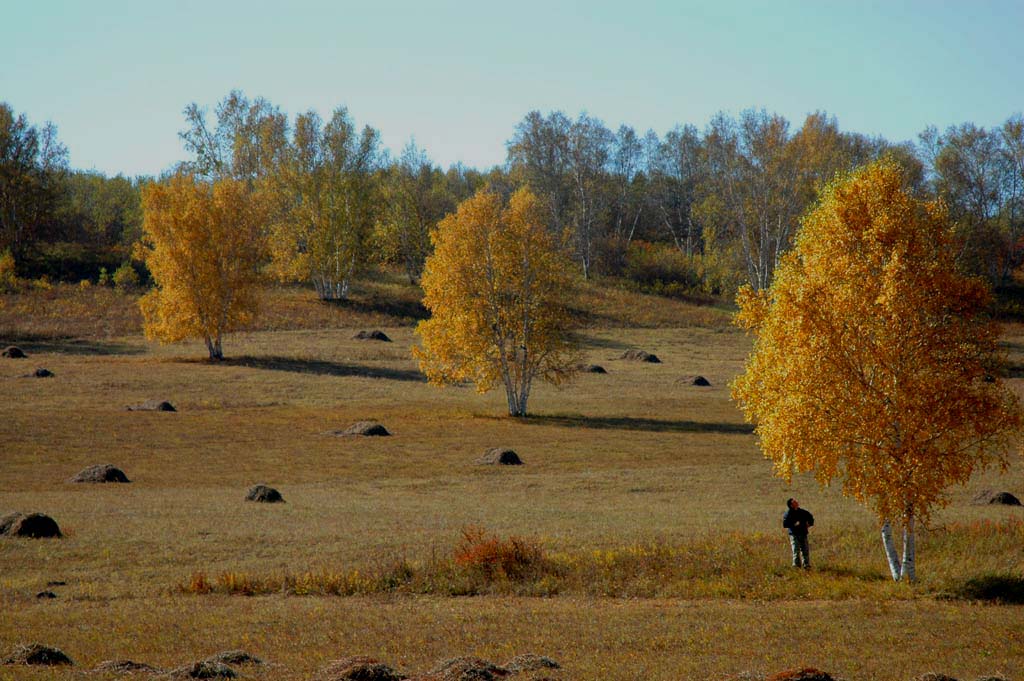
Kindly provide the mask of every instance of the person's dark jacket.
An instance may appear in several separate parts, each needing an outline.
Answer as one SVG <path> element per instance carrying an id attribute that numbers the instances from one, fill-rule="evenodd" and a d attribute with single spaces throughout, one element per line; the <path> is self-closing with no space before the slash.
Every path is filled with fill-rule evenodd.
<path id="1" fill-rule="evenodd" d="M 782 526 L 787 529 L 790 535 L 799 536 L 807 536 L 808 532 L 808 528 L 814 525 L 814 519 L 812 514 L 802 508 L 789 509 L 784 513 Z"/>

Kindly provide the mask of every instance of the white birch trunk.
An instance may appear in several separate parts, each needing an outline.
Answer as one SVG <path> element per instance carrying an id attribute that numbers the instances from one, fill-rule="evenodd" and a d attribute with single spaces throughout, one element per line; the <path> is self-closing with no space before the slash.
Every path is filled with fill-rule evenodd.
<path id="1" fill-rule="evenodd" d="M 892 577 L 894 581 L 899 582 L 902 576 L 902 566 L 893 537 L 891 523 L 887 520 L 882 524 L 881 532 L 883 544 Z"/>

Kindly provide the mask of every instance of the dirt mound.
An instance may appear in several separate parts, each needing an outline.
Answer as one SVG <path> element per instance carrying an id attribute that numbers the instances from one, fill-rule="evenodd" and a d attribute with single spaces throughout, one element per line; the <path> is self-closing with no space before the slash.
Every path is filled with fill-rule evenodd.
<path id="1" fill-rule="evenodd" d="M 1021 506 L 1021 501 L 1013 494 L 1005 491 L 983 490 L 974 497 L 973 502 L 976 505 L 998 505 Z"/>
<path id="2" fill-rule="evenodd" d="M 127 660 L 108 660 L 100 663 L 93 669 L 93 673 L 113 674 L 124 675 L 137 673 L 153 675 L 162 673 L 163 670 L 144 663 Z"/>
<path id="3" fill-rule="evenodd" d="M 607 374 L 607 372 L 604 367 L 596 364 L 577 364 L 577 370 L 582 373 Z"/>
<path id="4" fill-rule="evenodd" d="M 230 665 L 262 665 L 263 661 L 259 658 L 239 649 L 226 650 L 206 658 L 206 662 L 218 663 Z"/>
<path id="5" fill-rule="evenodd" d="M 323 681 L 402 681 L 406 677 L 385 664 L 374 658 L 365 656 L 354 656 L 348 658 L 344 658 L 331 663 L 318 673 L 317 678 Z"/>
<path id="6" fill-rule="evenodd" d="M 203 660 L 172 670 L 169 674 L 172 678 L 185 679 L 189 678 L 202 679 L 227 678 L 233 678 L 237 677 L 237 673 L 227 665 L 219 662 L 212 662 L 207 660 Z"/>
<path id="7" fill-rule="evenodd" d="M 491 662 L 480 658 L 470 657 L 457 657 L 444 661 L 432 669 L 427 678 L 433 681 L 494 681 L 508 676 L 510 671 Z"/>
<path id="8" fill-rule="evenodd" d="M 483 455 L 478 461 L 479 464 L 486 465 L 522 465 L 523 463 L 518 455 L 514 450 L 507 448 L 492 448 L 485 451 Z"/>
<path id="9" fill-rule="evenodd" d="M 353 424 L 344 430 L 332 431 L 329 434 L 340 436 L 390 436 L 391 434 L 382 424 L 370 421 L 360 421 Z"/>
<path id="10" fill-rule="evenodd" d="M 709 387 L 712 385 L 708 379 L 700 375 L 693 376 L 685 376 L 680 378 L 677 382 L 682 384 L 700 387 Z"/>
<path id="11" fill-rule="evenodd" d="M 62 534 L 56 522 L 47 515 L 39 513 L 13 513 L 0 518 L 0 535 L 20 537 L 37 538 L 61 537 Z"/>
<path id="12" fill-rule="evenodd" d="M 36 593 L 35 597 L 38 599 L 57 599 L 57 594 L 51 591 L 45 590 L 40 592 Z"/>
<path id="13" fill-rule="evenodd" d="M 36 378 L 41 378 L 52 377 L 55 375 L 51 371 L 45 368 L 37 368 L 31 373 L 26 375 L 25 377 Z"/>
<path id="14" fill-rule="evenodd" d="M 250 488 L 247 493 L 245 499 L 249 501 L 265 503 L 283 503 L 284 499 L 278 490 L 262 484 L 257 484 Z M 240 651 L 226 651 L 229 652 L 242 652 Z"/>
<path id="15" fill-rule="evenodd" d="M 7 346 L 0 354 L 4 357 L 15 359 L 26 358 L 27 356 L 22 349 L 16 346 Z"/>
<path id="16" fill-rule="evenodd" d="M 367 330 L 362 330 L 353 336 L 353 339 L 360 340 L 371 340 L 385 342 L 391 342 L 391 339 L 384 333 L 378 330 L 366 331 Z"/>
<path id="17" fill-rule="evenodd" d="M 173 412 L 177 411 L 175 407 L 168 401 L 158 400 L 152 399 L 136 405 L 131 405 L 126 408 L 129 411 L 150 411 Z"/>
<path id="18" fill-rule="evenodd" d="M 652 363 L 661 363 L 661 360 L 655 355 L 639 349 L 629 349 L 620 356 L 620 359 L 625 360 Z"/>
<path id="19" fill-rule="evenodd" d="M 793 669 L 780 672 L 768 677 L 767 681 L 834 681 L 833 677 L 828 673 L 812 667 L 804 667 L 806 668 Z"/>
<path id="20" fill-rule="evenodd" d="M 505 668 L 512 673 L 520 673 L 548 669 L 560 669 L 561 665 L 554 660 L 545 656 L 527 653 L 516 656 L 511 660 L 505 664 Z"/>
<path id="21" fill-rule="evenodd" d="M 3 659 L 3 664 L 8 665 L 16 664 L 21 665 L 43 665 L 47 666 L 62 665 L 73 665 L 72 660 L 59 649 L 35 643 L 19 645 L 15 647 L 11 654 Z"/>
<path id="22" fill-rule="evenodd" d="M 70 482 L 83 483 L 129 483 L 130 481 L 122 470 L 110 464 L 103 464 L 91 466 L 83 470 L 69 480 Z"/>

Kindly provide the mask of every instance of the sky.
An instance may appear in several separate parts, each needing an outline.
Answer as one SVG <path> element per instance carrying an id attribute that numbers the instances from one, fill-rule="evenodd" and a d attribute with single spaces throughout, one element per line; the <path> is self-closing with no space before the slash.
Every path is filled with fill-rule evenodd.
<path id="1" fill-rule="evenodd" d="M 516 124 L 531 110 L 562 110 L 572 118 L 584 110 L 613 129 L 622 124 L 662 133 L 680 123 L 704 127 L 717 111 L 735 114 L 752 107 L 781 113 L 797 128 L 806 114 L 821 110 L 836 116 L 841 129 L 909 141 L 928 125 L 943 128 L 968 121 L 990 128 L 1024 108 L 1024 0 L 1003 1 L 841 2 L 837 1 L 693 2 L 666 0 L 478 2 L 361 0 L 267 2 L 183 1 L 146 2 L 4 0 L 0 23 L 0 99 L 34 123 L 53 122 L 75 168 L 125 175 L 157 174 L 186 157 L 177 134 L 184 126 L 183 109 L 192 101 L 211 110 L 231 89 L 266 98 L 291 115 L 312 109 L 325 116 L 346 105 L 357 123 L 377 127 L 385 145 L 396 154 L 411 138 L 444 168 L 458 162 L 483 169 L 503 162 Z"/>

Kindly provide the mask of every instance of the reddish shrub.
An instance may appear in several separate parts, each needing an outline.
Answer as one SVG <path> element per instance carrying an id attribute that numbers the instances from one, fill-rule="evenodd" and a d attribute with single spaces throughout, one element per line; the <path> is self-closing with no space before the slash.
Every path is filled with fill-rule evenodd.
<path id="1" fill-rule="evenodd" d="M 544 551 L 535 539 L 511 536 L 504 540 L 480 527 L 470 526 L 463 529 L 461 539 L 455 549 L 454 558 L 456 565 L 482 572 L 486 578 L 491 579 L 503 577 L 513 580 L 523 579 L 534 573 L 544 560 Z"/>

